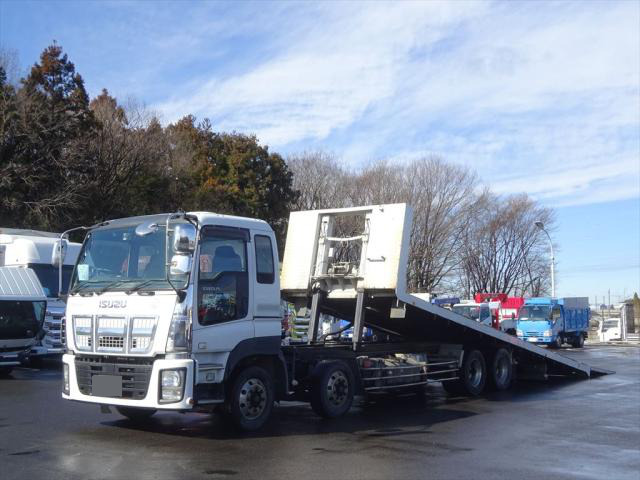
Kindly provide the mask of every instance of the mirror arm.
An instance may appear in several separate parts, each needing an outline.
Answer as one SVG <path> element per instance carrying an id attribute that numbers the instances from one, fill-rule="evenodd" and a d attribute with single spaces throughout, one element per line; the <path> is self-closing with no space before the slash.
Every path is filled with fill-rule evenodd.
<path id="1" fill-rule="evenodd" d="M 69 233 L 76 231 L 86 231 L 101 226 L 105 225 L 109 222 L 102 222 L 91 227 L 82 226 L 69 229 L 61 233 L 60 236 L 58 248 L 60 249 L 60 257 L 58 263 L 58 298 L 62 299 L 62 270 L 64 263 L 64 259 L 62 256 L 62 248 L 63 242 Z"/>

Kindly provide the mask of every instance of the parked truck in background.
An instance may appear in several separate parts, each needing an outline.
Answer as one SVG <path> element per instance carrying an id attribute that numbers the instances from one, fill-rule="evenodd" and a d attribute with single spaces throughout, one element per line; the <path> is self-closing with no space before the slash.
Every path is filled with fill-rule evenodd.
<path id="1" fill-rule="evenodd" d="M 395 204 L 290 213 L 282 271 L 278 276 L 278 251 L 273 230 L 265 221 L 203 212 L 165 214 L 112 220 L 89 228 L 71 278 L 65 322 L 67 352 L 63 357 L 63 398 L 115 408 L 130 419 L 146 419 L 158 410 L 218 412 L 228 415 L 239 428 L 253 431 L 268 421 L 275 400 L 308 401 L 315 412 L 329 419 L 348 412 L 355 395 L 367 396 L 390 391 L 421 391 L 427 383 L 441 382 L 446 390 L 456 395 L 478 395 L 488 388 L 503 390 L 510 387 L 517 367 L 519 378 L 531 375 L 546 378 L 546 374 L 575 375 L 586 379 L 597 371 L 574 360 L 551 353 L 414 296 L 405 290 L 411 226 L 411 209 L 406 204 Z M 299 318 L 306 318 L 307 342 L 297 343 L 282 337 L 283 299 Z M 321 326 L 324 314 L 346 322 L 345 326 L 323 334 Z M 343 226 L 353 226 L 351 233 L 344 233 Z"/>
<path id="2" fill-rule="evenodd" d="M 59 290 L 66 293 L 76 259 L 80 249 L 81 245 L 77 243 L 67 242 L 62 271 L 62 289 L 59 285 L 59 271 L 56 265 L 52 264 L 54 250 L 59 234 L 39 231 L 1 228 L 0 233 L 0 266 L 7 266 L 29 268 L 35 273 L 47 297 L 47 308 L 44 323 L 44 337 L 32 349 L 31 360 L 36 361 L 47 355 L 61 355 L 63 351 L 61 340 L 61 320 L 65 312 L 65 304 L 58 296 Z"/>
<path id="3" fill-rule="evenodd" d="M 6 267 L 0 267 L 0 376 L 5 376 L 10 373 L 13 368 L 20 365 L 28 360 L 33 347 L 41 337 L 46 308 L 46 296 L 33 270 L 28 268 Z"/>
<path id="4" fill-rule="evenodd" d="M 564 343 L 568 343 L 577 348 L 582 348 L 588 333 L 590 314 L 588 298 L 584 297 L 555 298 L 545 297 L 527 298 L 518 313 L 516 328 L 517 337 L 532 343 L 546 345 L 553 348 L 560 348 Z"/>
<path id="5" fill-rule="evenodd" d="M 490 327 L 492 326 L 493 320 L 491 309 L 489 302 L 482 302 L 465 301 L 453 305 L 452 310 L 454 312 L 465 317 Z"/>

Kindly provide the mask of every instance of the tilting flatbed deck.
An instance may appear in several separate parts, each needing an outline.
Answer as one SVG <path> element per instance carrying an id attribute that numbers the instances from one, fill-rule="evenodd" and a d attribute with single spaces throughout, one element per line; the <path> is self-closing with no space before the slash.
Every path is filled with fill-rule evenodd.
<path id="1" fill-rule="evenodd" d="M 322 313 L 350 322 L 353 326 L 352 352 L 362 355 L 376 349 L 381 352 L 400 351 L 432 345 L 458 346 L 461 351 L 477 350 L 487 352 L 505 349 L 510 352 L 517 377 L 542 379 L 557 375 L 587 378 L 611 372 L 593 367 L 546 348 L 539 347 L 430 303 L 406 291 L 405 285 L 411 218 L 411 209 L 403 204 L 396 204 L 342 209 L 296 212 L 291 215 L 283 267 L 282 287 L 285 297 L 300 307 L 310 307 L 309 345 L 327 345 L 327 337 L 317 334 Z M 349 253 L 350 265 L 338 258 L 340 246 L 357 243 Z M 345 236 L 339 231 L 340 219 L 348 219 L 356 228 Z M 363 337 L 365 327 L 371 328 L 378 333 L 377 342 Z"/>

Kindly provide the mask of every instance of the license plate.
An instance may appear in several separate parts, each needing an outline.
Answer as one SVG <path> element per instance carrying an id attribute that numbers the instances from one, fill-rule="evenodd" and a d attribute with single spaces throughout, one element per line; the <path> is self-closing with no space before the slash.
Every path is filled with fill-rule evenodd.
<path id="1" fill-rule="evenodd" d="M 528 341 L 531 342 L 537 342 L 538 340 L 538 338 L 536 337 L 532 337 L 528 338 Z"/>
<path id="2" fill-rule="evenodd" d="M 94 375 L 92 378 L 92 396 L 111 397 L 122 397 L 122 376 L 106 375 Z"/>

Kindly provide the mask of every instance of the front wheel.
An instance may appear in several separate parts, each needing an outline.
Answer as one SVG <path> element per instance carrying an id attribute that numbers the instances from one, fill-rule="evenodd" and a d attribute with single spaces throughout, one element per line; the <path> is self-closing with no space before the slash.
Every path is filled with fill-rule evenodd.
<path id="1" fill-rule="evenodd" d="M 274 400 L 274 391 L 273 382 L 269 374 L 262 367 L 253 366 L 241 371 L 234 380 L 228 405 L 230 412 L 231 419 L 238 428 L 244 431 L 253 431 L 262 427 L 268 420 L 272 412 Z"/>
<path id="2" fill-rule="evenodd" d="M 115 408 L 119 413 L 127 418 L 132 421 L 137 422 L 141 422 L 145 421 L 149 419 L 156 413 L 155 409 L 140 408 L 130 407 L 121 407 L 119 406 Z"/>
<path id="3" fill-rule="evenodd" d="M 562 337 L 559 335 L 558 335 L 555 340 L 551 343 L 549 345 L 550 348 L 558 349 L 562 347 L 563 343 Z"/>
<path id="4" fill-rule="evenodd" d="M 0 367 L 0 377 L 4 377 L 9 376 L 13 369 L 13 367 Z"/>
<path id="5" fill-rule="evenodd" d="M 355 385 L 353 373 L 350 367 L 342 361 L 334 361 L 321 364 L 317 367 L 312 379 L 311 406 L 315 413 L 324 418 L 334 418 L 345 414 L 350 408 L 353 402 Z"/>

